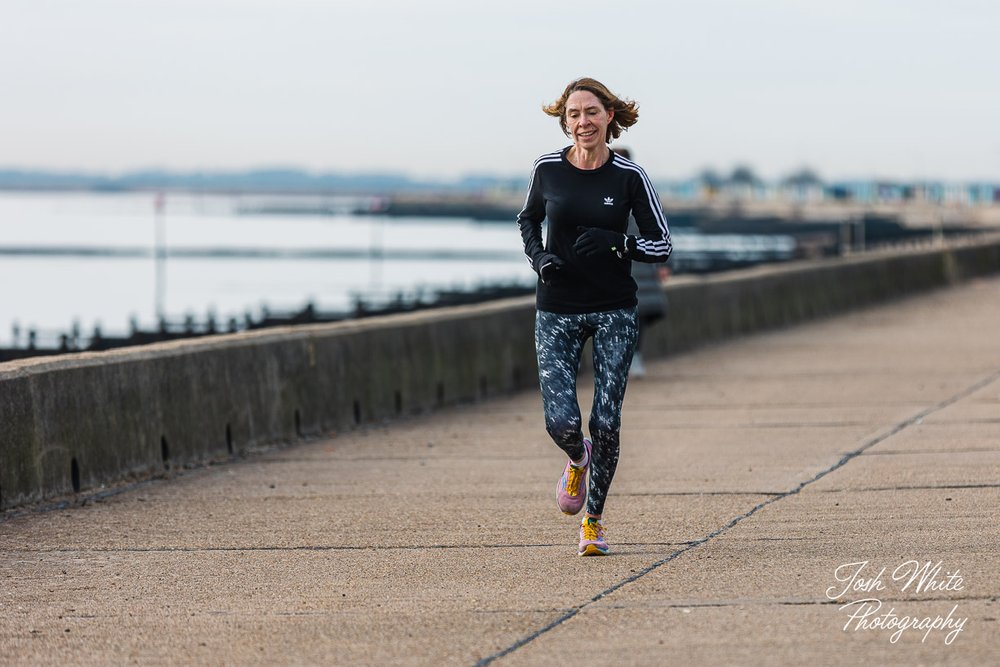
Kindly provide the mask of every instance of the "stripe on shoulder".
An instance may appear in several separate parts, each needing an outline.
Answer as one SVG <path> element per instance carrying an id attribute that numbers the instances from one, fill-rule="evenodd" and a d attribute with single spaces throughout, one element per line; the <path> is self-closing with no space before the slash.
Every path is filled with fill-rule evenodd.
<path id="1" fill-rule="evenodd" d="M 638 174 L 645 189 L 650 207 L 653 212 L 659 226 L 666 238 L 670 238 L 665 215 L 654 187 L 648 176 L 642 167 L 635 163 L 615 153 L 613 160 L 613 166 L 629 171 L 632 171 Z"/>
<path id="2" fill-rule="evenodd" d="M 539 164 L 544 162 L 555 161 L 560 161 L 562 158 L 561 153 L 563 152 L 560 150 L 544 154 L 537 158 L 533 164 L 533 166 L 537 166 Z"/>

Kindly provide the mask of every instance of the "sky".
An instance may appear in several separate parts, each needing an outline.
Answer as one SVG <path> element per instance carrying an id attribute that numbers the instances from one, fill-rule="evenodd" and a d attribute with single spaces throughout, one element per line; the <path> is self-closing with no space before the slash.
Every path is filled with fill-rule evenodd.
<path id="1" fill-rule="evenodd" d="M 595 1 L 353 0 L 2 0 L 0 31 L 0 168 L 68 169 L 113 174 L 144 168 L 195 170 L 295 167 L 320 172 L 394 172 L 425 179 L 450 179 L 470 174 L 527 175 L 536 156 L 568 144 L 556 121 L 540 112 L 574 78 L 591 75 L 640 105 L 640 122 L 613 145 L 627 146 L 654 179 L 684 178 L 709 166 L 723 173 L 747 163 L 765 178 L 778 178 L 807 165 L 827 179 L 862 178 L 1000 180 L 1000 51 L 995 42 L 1000 4 L 989 0 L 807 0 Z"/>

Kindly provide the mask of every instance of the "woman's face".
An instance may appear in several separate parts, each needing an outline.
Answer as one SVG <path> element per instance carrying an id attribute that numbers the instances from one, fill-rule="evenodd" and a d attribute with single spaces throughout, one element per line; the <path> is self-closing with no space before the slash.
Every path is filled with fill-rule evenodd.
<path id="1" fill-rule="evenodd" d="M 575 145 L 578 149 L 591 150 L 606 143 L 607 129 L 614 113 L 607 110 L 596 95 L 589 91 L 575 91 L 567 98 L 565 116 L 566 126 Z"/>

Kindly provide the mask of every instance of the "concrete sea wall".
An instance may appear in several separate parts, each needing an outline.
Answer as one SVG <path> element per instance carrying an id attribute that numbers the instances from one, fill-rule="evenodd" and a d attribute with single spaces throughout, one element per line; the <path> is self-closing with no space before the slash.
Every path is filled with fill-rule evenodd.
<path id="1" fill-rule="evenodd" d="M 653 356 L 674 353 L 713 341 L 836 314 L 855 308 L 961 282 L 967 279 L 1000 271 L 1000 237 L 994 236 L 942 246 L 880 251 L 842 258 L 765 266 L 703 278 L 684 276 L 671 280 L 667 287 L 670 312 L 668 320 L 655 325 L 647 332 L 644 347 Z"/>
<path id="2" fill-rule="evenodd" d="M 278 444 L 537 386 L 533 339 L 533 297 L 335 324 L 292 327 L 218 336 L 111 351 L 0 363 L 0 509 L 159 474 L 174 467 L 231 457 L 261 446 Z M 707 277 L 678 277 L 667 285 L 670 315 L 647 331 L 645 347 L 649 357 L 670 354 L 729 337 L 784 326 L 939 287 L 1000 270 L 1000 238 L 982 239 L 939 247 L 866 254 L 853 257 L 764 267 Z"/>

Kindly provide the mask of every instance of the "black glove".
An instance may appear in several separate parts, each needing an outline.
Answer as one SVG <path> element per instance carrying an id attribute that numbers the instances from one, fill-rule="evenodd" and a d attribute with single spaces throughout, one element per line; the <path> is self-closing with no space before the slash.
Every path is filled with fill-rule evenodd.
<path id="1" fill-rule="evenodd" d="M 593 256 L 612 253 L 622 257 L 627 250 L 626 243 L 626 238 L 624 234 L 598 228 L 576 227 L 580 234 L 574 245 L 574 250 L 578 255 Z"/>
<path id="2" fill-rule="evenodd" d="M 543 283 L 551 283 L 552 279 L 556 277 L 562 269 L 564 265 L 564 261 L 557 256 L 551 253 L 544 252 L 535 257 L 534 266 Z"/>

